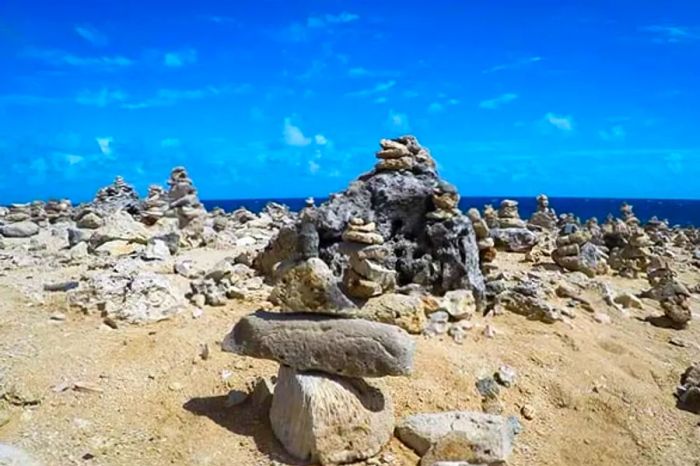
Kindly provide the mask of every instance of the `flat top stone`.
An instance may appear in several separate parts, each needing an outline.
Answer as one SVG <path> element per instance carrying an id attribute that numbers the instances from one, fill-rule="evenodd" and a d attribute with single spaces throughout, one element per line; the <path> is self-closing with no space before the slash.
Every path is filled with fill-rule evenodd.
<path id="1" fill-rule="evenodd" d="M 374 377 L 408 375 L 412 372 L 415 343 L 405 331 L 396 326 L 358 319 L 338 318 L 305 313 L 284 314 L 259 311 L 241 319 L 223 341 L 223 350 L 257 358 L 274 360 L 299 370 L 316 370 L 351 377 Z"/>

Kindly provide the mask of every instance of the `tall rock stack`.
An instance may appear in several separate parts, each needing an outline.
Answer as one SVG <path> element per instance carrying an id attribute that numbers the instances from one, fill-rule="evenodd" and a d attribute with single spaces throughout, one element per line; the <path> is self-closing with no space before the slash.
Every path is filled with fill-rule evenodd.
<path id="1" fill-rule="evenodd" d="M 117 176 L 112 184 L 99 189 L 95 197 L 92 202 L 80 206 L 74 211 L 73 218 L 79 228 L 96 229 L 104 225 L 106 218 L 120 211 L 125 211 L 131 213 L 137 212 L 140 200 L 137 192 L 131 185 L 127 184 L 121 176 Z"/>
<path id="2" fill-rule="evenodd" d="M 178 219 L 181 228 L 185 228 L 194 220 L 202 217 L 206 213 L 197 196 L 197 191 L 187 173 L 185 167 L 174 167 L 171 172 L 170 178 L 168 182 L 169 187 L 168 196 L 170 208 L 174 210 Z"/>
<path id="3" fill-rule="evenodd" d="M 677 280 L 675 271 L 672 270 L 668 262 L 657 256 L 650 261 L 647 271 L 647 278 L 651 288 L 643 293 L 642 296 L 659 301 L 663 310 L 665 315 L 675 328 L 685 328 L 692 318 L 691 301 L 691 294 L 687 288 Z"/>
<path id="4" fill-rule="evenodd" d="M 169 205 L 168 196 L 164 188 L 158 185 L 150 185 L 148 189 L 148 193 L 141 206 L 141 221 L 147 225 L 153 225 L 166 215 L 169 209 Z"/>
<path id="5" fill-rule="evenodd" d="M 485 220 L 481 216 L 479 210 L 475 208 L 470 208 L 467 214 L 473 226 L 477 241 L 477 245 L 479 250 L 480 260 L 482 265 L 490 263 L 495 260 L 497 252 L 494 239 L 490 235 L 490 230 Z"/>
<path id="6" fill-rule="evenodd" d="M 552 254 L 552 258 L 556 264 L 566 270 L 583 272 L 590 277 L 607 273 L 608 269 L 607 256 L 603 250 L 591 242 L 591 237 L 590 233 L 584 230 L 580 230 L 575 224 L 568 224 L 568 228 L 563 228 L 555 243 L 557 247 Z"/>
<path id="7" fill-rule="evenodd" d="M 396 272 L 397 285 L 419 284 L 434 294 L 441 295 L 448 291 L 463 288 L 472 289 L 478 303 L 484 296 L 484 282 L 479 267 L 479 255 L 472 223 L 455 206 L 456 191 L 444 184 L 436 172 L 434 160 L 428 151 L 412 135 L 380 142 L 381 149 L 376 155 L 379 160 L 374 170 L 359 176 L 345 191 L 331 195 L 328 201 L 317 208 L 317 226 L 320 239 L 319 258 L 329 266 L 337 277 L 344 277 L 346 269 L 352 268 L 342 243 L 354 241 L 347 233 L 343 242 L 343 234 L 354 229 L 353 237 L 362 232 L 358 230 L 368 224 L 374 224 L 374 233 L 382 238 L 388 255 L 383 261 L 384 267 Z M 273 264 L 298 254 L 295 228 L 283 228 L 269 246 L 255 260 L 256 267 L 268 275 Z M 363 219 L 363 224 L 349 225 L 350 220 Z"/>
<path id="8" fill-rule="evenodd" d="M 49 223 L 53 224 L 71 221 L 72 211 L 72 205 L 71 201 L 67 199 L 64 199 L 59 201 L 55 200 L 51 200 L 46 203 L 45 210 Z"/>
<path id="9" fill-rule="evenodd" d="M 385 262 L 391 252 L 383 246 L 384 240 L 382 236 L 376 232 L 376 225 L 372 222 L 367 223 L 362 218 L 351 218 L 342 236 L 343 242 L 339 248 L 348 256 L 349 263 L 344 273 L 343 280 L 343 286 L 346 293 L 353 298 L 362 299 L 368 299 L 394 290 L 396 286 L 396 272 L 392 269 L 385 267 Z"/>
<path id="10" fill-rule="evenodd" d="M 491 220 L 491 224 L 496 222 L 496 227 L 492 227 L 490 232 L 491 236 L 495 241 L 496 246 L 512 252 L 527 252 L 533 248 L 538 241 L 537 235 L 525 227 L 527 223 L 520 218 L 518 210 L 518 201 L 506 199 L 501 202 L 498 212 L 497 222 Z M 488 212 L 489 217 L 493 216 L 492 212 Z"/>
<path id="11" fill-rule="evenodd" d="M 537 203 L 537 210 L 534 212 L 529 221 L 529 225 L 533 225 L 546 230 L 552 230 L 557 228 L 557 215 L 553 208 L 549 207 L 549 198 L 545 194 L 541 194 L 536 197 Z"/>
<path id="12" fill-rule="evenodd" d="M 10 205 L 7 213 L 4 218 L 5 222 L 10 223 L 22 222 L 31 220 L 31 208 L 30 204 L 19 204 L 15 203 Z"/>
<path id="13" fill-rule="evenodd" d="M 633 206 L 625 202 L 620 206 L 620 211 L 622 219 L 628 226 L 640 226 L 641 222 L 636 216 L 633 211 Z"/>
<path id="14" fill-rule="evenodd" d="M 395 326 L 357 319 L 336 318 L 312 313 L 279 314 L 259 311 L 240 320 L 223 342 L 223 350 L 243 355 L 280 362 L 280 367 L 269 413 L 270 424 L 275 435 L 289 453 L 299 459 L 325 465 L 346 463 L 363 460 L 376 455 L 392 436 L 395 425 L 392 399 L 378 384 L 365 379 L 389 376 L 407 376 L 412 372 L 415 344 L 404 331 Z"/>

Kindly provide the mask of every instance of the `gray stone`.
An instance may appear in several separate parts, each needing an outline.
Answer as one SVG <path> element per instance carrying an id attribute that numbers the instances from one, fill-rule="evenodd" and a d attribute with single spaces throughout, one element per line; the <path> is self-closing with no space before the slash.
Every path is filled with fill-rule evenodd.
<path id="1" fill-rule="evenodd" d="M 225 351 L 258 358 L 274 360 L 299 370 L 317 370 L 352 377 L 380 377 L 390 375 L 409 375 L 412 371 L 415 343 L 406 332 L 395 326 L 356 319 L 345 319 L 321 316 L 314 314 L 282 314 L 259 311 L 241 319 L 224 339 L 222 346 Z"/>
<path id="2" fill-rule="evenodd" d="M 273 432 L 288 452 L 299 459 L 324 465 L 339 464 L 358 461 L 374 456 L 391 438 L 394 428 L 393 404 L 390 398 L 378 388 L 361 379 L 343 377 L 314 372 L 298 373 L 287 367 L 281 365 L 269 415 Z"/>
<path id="3" fill-rule="evenodd" d="M 298 263 L 292 262 L 281 264 L 275 273 L 275 286 L 270 296 L 271 301 L 280 305 L 284 312 L 315 312 L 331 314 L 337 314 L 352 309 L 356 309 L 356 305 L 345 296 L 337 284 L 336 279 L 328 266 L 320 258 L 311 258 Z"/>
<path id="4" fill-rule="evenodd" d="M 441 300 L 440 310 L 445 310 L 453 319 L 466 319 L 472 317 L 476 310 L 476 306 L 473 294 L 471 290 L 466 290 L 462 289 L 458 290 L 448 291 Z"/>
<path id="5" fill-rule="evenodd" d="M 156 261 L 154 260 L 162 261 L 166 260 L 171 257 L 170 251 L 167 245 L 164 241 L 158 240 L 150 241 L 142 253 L 142 258 L 147 261 Z"/>
<path id="6" fill-rule="evenodd" d="M 516 369 L 506 365 L 502 365 L 497 371 L 494 376 L 497 382 L 502 385 L 506 387 L 510 387 L 514 385 L 517 375 Z"/>
<path id="7" fill-rule="evenodd" d="M 483 413 L 454 411 L 440 413 L 412 415 L 402 420 L 397 427 L 396 434 L 402 442 L 424 457 L 421 465 L 430 466 L 439 461 L 465 461 L 470 463 L 499 464 L 506 461 L 512 450 L 514 437 L 522 430 L 517 419 Z"/>
<path id="8" fill-rule="evenodd" d="M 498 386 L 494 377 L 485 377 L 478 380 L 475 385 L 477 389 L 483 398 L 488 399 L 494 399 L 498 397 L 500 390 L 499 386 Z"/>
<path id="9" fill-rule="evenodd" d="M 12 238 L 25 238 L 33 236 L 39 233 L 39 227 L 36 223 L 29 221 L 23 221 L 21 222 L 13 223 L 6 225 L 0 226 L 0 234 L 5 237 Z"/>
<path id="10" fill-rule="evenodd" d="M 83 230 L 72 228 L 68 228 L 67 231 L 69 247 L 72 248 L 78 244 L 84 242 L 88 240 L 91 235 Z"/>
<path id="11" fill-rule="evenodd" d="M 127 213 L 123 211 L 118 211 L 105 219 L 105 225 L 95 230 L 89 241 L 90 249 L 94 250 L 106 243 L 117 240 L 146 245 L 150 237 L 149 232 L 143 224 L 135 220 Z"/>
<path id="12" fill-rule="evenodd" d="M 89 212 L 84 215 L 75 223 L 78 228 L 91 229 L 96 229 L 104 225 L 104 220 L 97 214 L 93 212 Z"/>
<path id="13" fill-rule="evenodd" d="M 494 240 L 497 247 L 501 247 L 511 252 L 526 252 L 533 248 L 538 241 L 538 238 L 536 234 L 526 228 L 492 228 L 490 231 L 490 235 Z"/>

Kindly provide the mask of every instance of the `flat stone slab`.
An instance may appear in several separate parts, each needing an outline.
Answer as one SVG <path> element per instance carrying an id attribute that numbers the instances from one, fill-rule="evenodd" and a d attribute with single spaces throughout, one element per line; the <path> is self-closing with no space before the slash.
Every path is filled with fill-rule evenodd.
<path id="1" fill-rule="evenodd" d="M 392 325 L 358 319 L 337 318 L 306 313 L 284 314 L 259 311 L 241 319 L 222 342 L 222 350 L 256 358 L 273 360 L 299 370 L 314 370 L 351 377 L 375 377 L 408 375 L 412 372 L 415 343 L 405 331 Z"/>
<path id="2" fill-rule="evenodd" d="M 418 414 L 404 418 L 396 427 L 396 435 L 405 444 L 424 457 L 421 466 L 429 466 L 441 461 L 464 461 L 473 464 L 488 464 L 505 462 L 512 450 L 514 437 L 521 429 L 518 418 L 492 415 L 479 412 L 454 411 L 450 412 Z"/>

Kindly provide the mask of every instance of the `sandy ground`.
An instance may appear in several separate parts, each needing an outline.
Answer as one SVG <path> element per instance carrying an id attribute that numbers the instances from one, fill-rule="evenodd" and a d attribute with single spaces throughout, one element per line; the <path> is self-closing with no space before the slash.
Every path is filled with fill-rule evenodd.
<path id="1" fill-rule="evenodd" d="M 121 325 L 117 330 L 104 325 L 98 315 L 84 315 L 67 308 L 65 294 L 51 293 L 43 304 L 34 304 L 18 289 L 25 284 L 78 276 L 80 269 L 68 269 L 39 274 L 31 269 L 14 269 L 0 275 L 0 382 L 30 404 L 22 406 L 0 401 L 0 441 L 18 446 L 46 465 L 88 464 L 95 465 L 252 465 L 295 464 L 272 435 L 266 416 L 249 402 L 228 409 L 224 405 L 225 395 L 232 389 L 244 390 L 256 377 L 275 375 L 277 364 L 220 352 L 219 343 L 239 317 L 258 308 L 258 303 L 232 303 L 222 308 L 205 308 L 203 316 L 193 319 L 190 309 L 171 320 L 144 326 Z M 464 344 L 458 345 L 449 338 L 418 338 L 415 374 L 409 378 L 384 378 L 393 397 L 398 417 L 419 412 L 482 409 L 474 384 L 478 377 L 493 373 L 500 365 L 507 364 L 519 371 L 516 386 L 500 391 L 505 414 L 517 415 L 525 403 L 535 411 L 534 420 L 521 419 L 524 429 L 517 439 L 510 465 L 700 465 L 700 417 L 676 408 L 673 393 L 683 370 L 700 356 L 700 323 L 694 322 L 689 329 L 681 331 L 654 327 L 642 318 L 661 313 L 650 300 L 626 317 L 591 294 L 595 308 L 610 315 L 612 323 L 603 325 L 579 307 L 572 322 L 549 325 L 509 313 L 488 318 L 497 330 L 496 338 L 485 338 L 481 331 L 487 319 L 479 317 Z M 418 457 L 394 439 L 382 455 L 387 464 L 416 465 Z M 604 277 L 616 289 L 643 290 L 645 281 Z M 500 254 L 498 262 L 505 270 L 526 269 L 518 254 Z M 226 252 L 194 252 L 201 262 L 210 262 Z M 690 272 L 682 277 L 687 284 L 697 284 L 700 273 Z M 669 339 L 675 336 L 687 341 L 686 347 L 671 345 Z M 199 356 L 203 344 L 209 345 L 210 355 L 205 361 Z M 49 318 L 58 311 L 67 315 L 63 322 Z M 72 388 L 77 381 L 91 390 L 79 391 Z M 693 299 L 696 312 L 700 307 L 696 294 Z"/>

